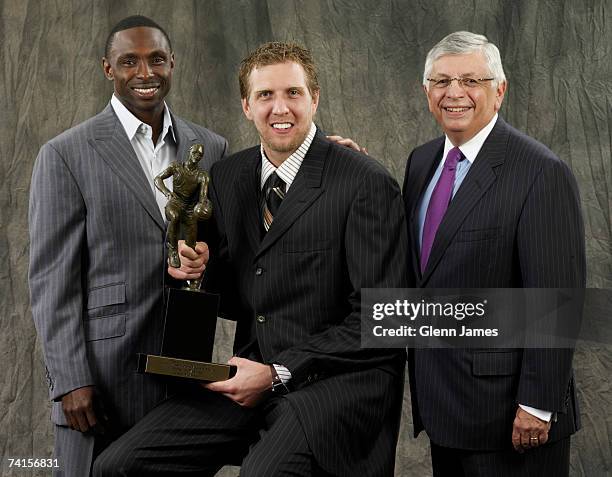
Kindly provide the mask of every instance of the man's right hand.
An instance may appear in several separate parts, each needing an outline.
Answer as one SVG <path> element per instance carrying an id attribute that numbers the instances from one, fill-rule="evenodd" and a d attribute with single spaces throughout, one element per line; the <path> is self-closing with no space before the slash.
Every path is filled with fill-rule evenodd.
<path id="1" fill-rule="evenodd" d="M 168 274 L 174 278 L 180 280 L 195 280 L 201 277 L 204 271 L 209 258 L 209 250 L 207 244 L 203 242 L 196 242 L 195 250 L 185 244 L 185 240 L 179 240 L 178 247 L 178 252 L 181 263 L 180 268 L 168 267 Z"/>
<path id="2" fill-rule="evenodd" d="M 64 414 L 70 428 L 84 433 L 91 430 L 96 432 L 102 429 L 103 425 L 101 419 L 106 419 L 106 416 L 96 416 L 94 398 L 95 400 L 95 390 L 94 386 L 86 386 L 74 390 L 63 396 L 61 400 Z"/>

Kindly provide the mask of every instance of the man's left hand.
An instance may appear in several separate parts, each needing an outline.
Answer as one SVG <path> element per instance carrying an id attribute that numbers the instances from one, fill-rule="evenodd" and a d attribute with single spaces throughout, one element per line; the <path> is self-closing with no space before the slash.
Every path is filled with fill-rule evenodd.
<path id="1" fill-rule="evenodd" d="M 266 392 L 270 390 L 272 385 L 272 375 L 270 366 L 254 361 L 237 357 L 232 357 L 228 362 L 228 364 L 237 366 L 237 371 L 235 376 L 228 380 L 209 383 L 201 385 L 212 391 L 220 393 L 242 406 L 247 407 L 255 407 L 264 397 Z"/>
<path id="2" fill-rule="evenodd" d="M 518 407 L 513 425 L 512 438 L 512 442 L 514 449 L 522 454 L 525 450 L 537 447 L 546 443 L 548 439 L 548 433 L 552 424 L 542 420 L 530 414 L 522 408 Z"/>
<path id="3" fill-rule="evenodd" d="M 362 147 L 353 140 L 349 138 L 344 138 L 341 136 L 335 135 L 326 136 L 327 139 L 333 142 L 350 148 L 358 152 L 368 155 L 367 149 L 364 147 Z"/>

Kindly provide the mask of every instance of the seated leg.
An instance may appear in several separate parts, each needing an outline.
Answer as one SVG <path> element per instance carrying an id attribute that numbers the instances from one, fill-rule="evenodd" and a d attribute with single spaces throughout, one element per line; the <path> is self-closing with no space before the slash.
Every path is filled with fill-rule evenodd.
<path id="1" fill-rule="evenodd" d="M 240 473 L 240 477 L 249 477 L 314 476 L 323 477 L 327 475 L 317 464 L 310 449 L 300 422 L 290 403 L 286 399 L 278 398 L 264 405 L 264 411 L 266 415 L 264 427 L 260 432 L 260 439 L 253 447 L 243 462 Z"/>
<path id="2" fill-rule="evenodd" d="M 251 410 L 242 408 L 222 395 L 203 390 L 196 390 L 193 394 L 177 396 L 163 402 L 155 408 L 129 431 L 107 448 L 95 461 L 92 473 L 93 477 L 126 476 L 165 476 L 184 475 L 213 476 L 225 464 L 239 465 L 248 450 L 249 444 L 256 435 L 253 427 L 257 415 Z"/>

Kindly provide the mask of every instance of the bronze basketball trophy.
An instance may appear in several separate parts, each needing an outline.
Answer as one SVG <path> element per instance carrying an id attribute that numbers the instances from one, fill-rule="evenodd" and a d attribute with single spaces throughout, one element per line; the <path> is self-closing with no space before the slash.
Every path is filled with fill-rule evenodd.
<path id="1" fill-rule="evenodd" d="M 202 279 L 194 280 L 187 280 L 187 286 L 182 289 L 167 287 L 166 292 L 164 332 L 161 355 L 138 354 L 138 371 L 142 372 L 203 381 L 217 381 L 229 379 L 235 374 L 236 368 L 230 365 L 211 363 L 219 301 L 219 296 L 200 290 Z M 199 169 L 198 164 L 204 153 L 202 144 L 194 144 L 189 150 L 188 156 L 184 163 L 174 162 L 155 178 L 155 185 L 168 199 L 165 211 L 168 222 L 167 244 L 169 265 L 178 269 L 181 265 L 178 250 L 179 234 L 183 234 L 187 246 L 195 250 L 198 222 L 209 219 L 212 214 L 212 205 L 207 196 L 210 177 L 207 172 Z M 168 190 L 163 180 L 173 177 L 173 191 Z"/>

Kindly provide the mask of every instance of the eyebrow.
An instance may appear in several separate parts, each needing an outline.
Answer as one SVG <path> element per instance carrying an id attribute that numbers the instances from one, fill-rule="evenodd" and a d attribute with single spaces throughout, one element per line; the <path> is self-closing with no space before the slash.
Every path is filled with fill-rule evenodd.
<path id="1" fill-rule="evenodd" d="M 485 74 L 479 74 L 472 72 L 467 72 L 469 73 L 464 73 L 458 76 L 461 77 L 471 77 L 482 76 Z M 438 76 L 446 78 L 450 78 L 453 76 L 443 73 L 439 73 L 435 75 Z"/>
<path id="2" fill-rule="evenodd" d="M 290 86 L 285 89 L 285 91 L 294 90 L 298 90 L 298 91 L 302 92 L 306 90 L 306 88 L 301 86 Z M 264 89 L 254 91 L 254 94 L 259 94 L 267 92 L 273 92 L 273 90 L 268 88 L 264 88 Z"/>
<path id="3" fill-rule="evenodd" d="M 164 56 L 169 56 L 171 53 L 161 49 L 160 49 L 152 52 L 151 52 L 149 56 L 155 56 L 153 55 Z"/>
<path id="4" fill-rule="evenodd" d="M 166 51 L 159 49 L 160 50 L 155 50 L 151 52 L 147 55 L 148 57 L 155 56 L 162 56 L 167 57 L 171 54 Z M 137 52 L 129 51 L 119 55 L 118 58 L 136 57 L 141 56 L 136 53 Z"/>

